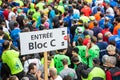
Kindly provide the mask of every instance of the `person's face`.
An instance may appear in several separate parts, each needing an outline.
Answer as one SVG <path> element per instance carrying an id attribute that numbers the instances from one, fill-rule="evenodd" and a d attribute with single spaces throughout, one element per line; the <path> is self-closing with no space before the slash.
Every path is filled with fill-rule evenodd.
<path id="1" fill-rule="evenodd" d="M 48 60 L 48 66 L 50 66 L 51 60 Z"/>
<path id="2" fill-rule="evenodd" d="M 33 25 L 33 27 L 36 27 L 36 22 L 34 22 Z"/>
<path id="3" fill-rule="evenodd" d="M 72 55 L 75 56 L 79 55 L 74 51 L 72 51 Z"/>
<path id="4" fill-rule="evenodd" d="M 115 53 L 115 51 L 111 50 L 109 50 L 107 51 L 109 55 L 114 55 Z"/>
<path id="5" fill-rule="evenodd" d="M 31 73 L 35 74 L 37 71 L 37 67 L 38 66 L 34 65 L 34 69 L 31 70 Z"/>
<path id="6" fill-rule="evenodd" d="M 48 9 L 51 10 L 52 9 L 51 6 L 48 6 Z"/>

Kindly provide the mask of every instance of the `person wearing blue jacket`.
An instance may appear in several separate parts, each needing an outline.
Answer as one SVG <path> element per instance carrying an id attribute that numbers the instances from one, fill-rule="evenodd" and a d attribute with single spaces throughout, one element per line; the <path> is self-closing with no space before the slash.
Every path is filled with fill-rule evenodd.
<path id="1" fill-rule="evenodd" d="M 11 32 L 10 35 L 13 40 L 13 45 L 18 48 L 19 46 L 19 34 L 21 31 L 17 22 L 14 23 L 14 28 Z"/>

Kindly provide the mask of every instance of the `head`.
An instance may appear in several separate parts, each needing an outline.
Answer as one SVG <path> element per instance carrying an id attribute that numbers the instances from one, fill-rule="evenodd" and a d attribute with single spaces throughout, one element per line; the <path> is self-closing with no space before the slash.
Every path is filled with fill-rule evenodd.
<path id="1" fill-rule="evenodd" d="M 57 53 L 64 54 L 65 54 L 67 50 L 65 49 L 61 49 L 57 51 L 59 52 Z"/>
<path id="2" fill-rule="evenodd" d="M 63 65 L 68 65 L 68 59 L 64 58 L 62 61 Z"/>
<path id="3" fill-rule="evenodd" d="M 115 18 L 116 23 L 120 23 L 120 17 L 116 17 L 118 18 Z"/>
<path id="4" fill-rule="evenodd" d="M 100 65 L 100 61 L 99 58 L 94 58 L 93 61 L 93 65 L 95 66 L 99 66 Z"/>
<path id="5" fill-rule="evenodd" d="M 29 78 L 28 77 L 24 77 L 20 80 L 29 80 Z"/>
<path id="6" fill-rule="evenodd" d="M 53 6 L 52 8 L 52 5 L 48 5 L 48 9 L 51 10 L 52 10 Z"/>
<path id="7" fill-rule="evenodd" d="M 98 41 L 101 40 L 103 40 L 103 34 L 102 33 L 98 33 Z"/>
<path id="8" fill-rule="evenodd" d="M 109 17 L 105 17 L 105 22 L 109 22 L 110 20 L 110 18 Z"/>
<path id="9" fill-rule="evenodd" d="M 30 32 L 30 29 L 27 27 L 26 27 L 21 31 L 24 32 Z"/>
<path id="10" fill-rule="evenodd" d="M 36 27 L 36 21 L 35 20 L 31 20 L 33 21 L 31 22 L 33 27 Z"/>
<path id="11" fill-rule="evenodd" d="M 97 27 L 98 26 L 98 22 L 96 21 L 94 21 L 94 27 Z"/>
<path id="12" fill-rule="evenodd" d="M 64 77 L 63 80 L 73 80 L 71 76 L 69 75 L 68 75 Z"/>
<path id="13" fill-rule="evenodd" d="M 0 37 L 3 37 L 4 35 L 4 33 L 1 29 L 0 31 Z"/>
<path id="14" fill-rule="evenodd" d="M 18 22 L 15 22 L 14 24 L 14 28 L 19 27 L 19 26 Z"/>
<path id="15" fill-rule="evenodd" d="M 108 61 L 109 57 L 108 55 L 104 55 L 102 58 L 102 60 L 103 66 L 107 66 Z"/>
<path id="16" fill-rule="evenodd" d="M 16 15 L 11 15 L 11 20 L 16 21 Z"/>
<path id="17" fill-rule="evenodd" d="M 108 8 L 110 7 L 110 3 L 106 2 L 105 7 Z"/>
<path id="18" fill-rule="evenodd" d="M 115 56 L 109 56 L 108 61 L 108 67 L 115 67 L 117 60 Z"/>
<path id="19" fill-rule="evenodd" d="M 98 42 L 97 41 L 97 38 L 94 36 L 91 37 L 91 42 L 94 43 Z"/>
<path id="20" fill-rule="evenodd" d="M 32 74 L 36 74 L 37 70 L 37 67 L 35 63 L 30 63 L 28 68 L 28 72 Z"/>
<path id="21" fill-rule="evenodd" d="M 12 7 L 10 6 L 8 6 L 8 10 L 9 12 L 12 11 Z"/>
<path id="22" fill-rule="evenodd" d="M 45 29 L 49 29 L 49 24 L 46 20 L 46 22 L 44 22 L 44 25 Z"/>
<path id="23" fill-rule="evenodd" d="M 77 48 L 73 48 L 72 51 L 72 55 L 74 56 L 78 56 L 78 53 L 79 49 Z"/>
<path id="24" fill-rule="evenodd" d="M 77 29 L 78 34 L 81 34 L 82 32 L 82 28 L 80 27 L 75 28 Z"/>
<path id="25" fill-rule="evenodd" d="M 6 50 L 10 48 L 10 43 L 7 39 L 3 44 L 4 51 L 5 50 Z"/>
<path id="26" fill-rule="evenodd" d="M 93 20 L 94 22 L 95 18 L 94 16 L 90 16 L 89 18 L 92 22 Z"/>
<path id="27" fill-rule="evenodd" d="M 78 64 L 80 62 L 78 56 L 74 56 L 72 57 L 72 61 L 74 64 Z"/>
<path id="28" fill-rule="evenodd" d="M 111 45 L 116 46 L 116 42 L 113 40 L 108 43 Z"/>
<path id="29" fill-rule="evenodd" d="M 49 55 L 47 59 L 48 59 L 47 65 L 48 64 L 49 67 L 52 59 L 51 55 L 50 57 Z"/>
<path id="30" fill-rule="evenodd" d="M 9 80 L 19 80 L 17 76 L 10 76 Z"/>
<path id="31" fill-rule="evenodd" d="M 82 20 L 78 20 L 78 23 L 76 23 L 80 26 L 83 26 L 83 21 Z"/>
<path id="32" fill-rule="evenodd" d="M 4 21 L 3 23 L 2 21 L 1 26 L 6 27 L 6 23 Z"/>
<path id="33" fill-rule="evenodd" d="M 87 23 L 85 24 L 84 25 L 85 29 L 89 29 L 89 24 Z"/>
<path id="34" fill-rule="evenodd" d="M 50 68 L 49 73 L 52 78 L 55 78 L 53 77 L 57 76 L 57 69 L 55 68 Z"/>
<path id="35" fill-rule="evenodd" d="M 111 32 L 107 32 L 103 35 L 109 38 L 111 35 L 112 37 L 112 33 Z"/>
<path id="36" fill-rule="evenodd" d="M 115 46 L 110 44 L 111 45 L 108 45 L 106 49 L 109 55 L 115 55 L 116 53 L 116 47 Z"/>

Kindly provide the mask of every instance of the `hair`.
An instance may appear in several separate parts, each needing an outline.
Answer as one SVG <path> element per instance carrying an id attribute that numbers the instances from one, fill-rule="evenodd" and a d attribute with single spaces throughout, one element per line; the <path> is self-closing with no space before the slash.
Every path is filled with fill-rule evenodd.
<path id="1" fill-rule="evenodd" d="M 69 75 L 68 75 L 64 77 L 63 80 L 72 80 L 72 77 Z"/>
<path id="2" fill-rule="evenodd" d="M 116 65 L 117 60 L 115 56 L 109 56 L 108 61 L 110 63 L 113 65 Z"/>
<path id="3" fill-rule="evenodd" d="M 53 59 L 51 58 L 53 57 L 49 56 L 46 58 L 51 61 Z"/>
<path id="4" fill-rule="evenodd" d="M 106 49 L 108 52 L 108 50 L 113 51 L 117 50 L 116 49 L 116 47 L 115 46 L 110 44 L 111 45 L 108 45 Z"/>
<path id="5" fill-rule="evenodd" d="M 69 64 L 68 63 L 68 59 L 64 58 L 62 61 L 63 65 Z"/>
<path id="6" fill-rule="evenodd" d="M 93 62 L 95 65 L 99 65 L 100 63 L 100 59 L 99 58 L 95 58 L 94 57 Z"/>
<path id="7" fill-rule="evenodd" d="M 102 58 L 102 63 L 104 64 L 108 61 L 109 57 L 108 55 L 104 55 Z"/>
<path id="8" fill-rule="evenodd" d="M 64 27 L 68 27 L 68 22 L 64 22 Z"/>
<path id="9" fill-rule="evenodd" d="M 4 31 L 3 30 L 3 28 L 0 24 L 0 30 Z"/>
<path id="10" fill-rule="evenodd" d="M 79 52 L 79 49 L 78 48 L 74 48 L 71 50 L 77 53 Z"/>
<path id="11" fill-rule="evenodd" d="M 113 40 L 108 43 L 111 45 L 116 46 L 116 42 Z"/>
<path id="12" fill-rule="evenodd" d="M 18 22 L 15 22 L 14 25 L 14 27 L 18 27 L 19 23 L 18 25 Z"/>
<path id="13" fill-rule="evenodd" d="M 36 7 L 35 10 L 38 11 L 39 9 L 39 7 Z"/>
<path id="14" fill-rule="evenodd" d="M 1 25 L 5 25 L 7 24 L 3 21 L 2 23 L 1 21 Z"/>
<path id="15" fill-rule="evenodd" d="M 33 67 L 37 65 L 34 63 L 30 63 L 28 68 L 28 72 L 32 71 L 30 70 L 35 68 Z"/>
<path id="16" fill-rule="evenodd" d="M 73 64 L 74 63 L 79 62 L 79 60 L 78 56 L 73 56 L 72 59 Z"/>
<path id="17" fill-rule="evenodd" d="M 52 73 L 51 76 L 56 76 L 57 75 L 57 71 L 56 68 L 50 68 L 49 72 Z"/>
<path id="18" fill-rule="evenodd" d="M 21 31 L 24 32 L 30 32 L 30 28 L 26 27 Z"/>
<path id="19" fill-rule="evenodd" d="M 68 11 L 65 11 L 64 14 L 64 16 L 67 16 L 68 15 Z"/>
<path id="20" fill-rule="evenodd" d="M 16 76 L 10 76 L 9 80 L 15 80 L 19 77 Z"/>
<path id="21" fill-rule="evenodd" d="M 115 21 L 116 20 L 119 24 L 120 20 L 120 17 L 116 17 Z"/>
<path id="22" fill-rule="evenodd" d="M 97 42 L 97 38 L 94 36 L 91 37 L 91 42 L 96 43 Z"/>
<path id="23" fill-rule="evenodd" d="M 71 5 L 74 7 L 72 8 L 76 8 L 76 5 L 75 4 Z"/>
<path id="24" fill-rule="evenodd" d="M 79 45 L 83 45 L 83 38 L 78 38 L 78 41 Z"/>
<path id="25" fill-rule="evenodd" d="M 100 16 L 101 18 L 104 17 L 104 14 L 101 13 Z"/>
<path id="26" fill-rule="evenodd" d="M 97 39 L 99 40 L 103 40 L 103 34 L 102 33 L 98 33 Z"/>
<path id="27" fill-rule="evenodd" d="M 80 15 L 84 15 L 84 12 L 81 12 Z"/>
<path id="28" fill-rule="evenodd" d="M 29 78 L 28 77 L 24 77 L 20 80 L 29 80 Z"/>
<path id="29" fill-rule="evenodd" d="M 56 15 L 59 14 L 59 10 L 57 9 L 55 9 L 55 13 Z"/>
<path id="30" fill-rule="evenodd" d="M 97 27 L 98 26 L 98 22 L 96 21 L 94 21 L 94 26 Z"/>
<path id="31" fill-rule="evenodd" d="M 1 37 L 4 33 L 1 29 L 0 31 L 0 35 Z"/>
<path id="32" fill-rule="evenodd" d="M 58 49 L 60 50 L 56 50 L 59 52 L 64 52 L 65 49 Z"/>
<path id="33" fill-rule="evenodd" d="M 46 19 L 44 18 L 43 19 L 42 17 L 41 22 L 43 25 Z"/>
<path id="34" fill-rule="evenodd" d="M 99 11 L 101 11 L 101 8 L 99 7 L 96 9 Z"/>
<path id="35" fill-rule="evenodd" d="M 8 49 L 10 44 L 8 40 L 4 40 L 6 41 L 3 43 L 3 46 L 4 50 Z"/>
<path id="36" fill-rule="evenodd" d="M 88 29 L 89 28 L 89 24 L 87 23 L 85 24 L 84 25 L 85 29 Z"/>

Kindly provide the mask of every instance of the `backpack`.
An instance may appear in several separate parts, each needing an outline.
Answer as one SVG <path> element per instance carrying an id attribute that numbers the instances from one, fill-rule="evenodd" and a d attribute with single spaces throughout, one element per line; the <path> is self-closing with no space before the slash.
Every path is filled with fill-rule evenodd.
<path id="1" fill-rule="evenodd" d="M 115 67 L 113 68 L 112 68 L 106 71 L 106 80 L 120 80 L 120 68 L 116 67 Z"/>

